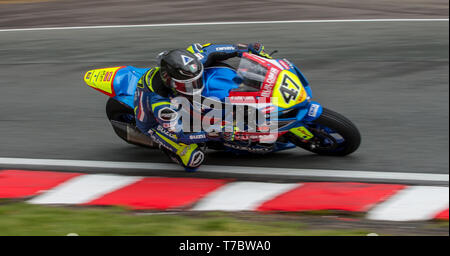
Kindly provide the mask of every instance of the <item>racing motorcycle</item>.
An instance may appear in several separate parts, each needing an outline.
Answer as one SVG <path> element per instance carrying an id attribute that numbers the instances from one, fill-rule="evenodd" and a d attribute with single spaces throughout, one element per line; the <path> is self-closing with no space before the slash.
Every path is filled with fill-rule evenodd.
<path id="1" fill-rule="evenodd" d="M 312 92 L 307 80 L 297 67 L 287 59 L 269 59 L 248 53 L 243 53 L 237 68 L 224 63 L 204 69 L 204 83 L 205 87 L 202 93 L 202 99 L 213 99 L 223 104 L 240 105 L 245 105 L 268 118 L 270 112 L 270 123 L 276 123 L 277 128 L 267 132 L 262 124 L 256 131 L 240 130 L 235 132 L 232 140 L 224 136 L 218 138 L 216 132 L 204 146 L 211 149 L 229 151 L 239 154 L 257 153 L 264 154 L 299 147 L 320 155 L 337 156 L 344 156 L 352 153 L 358 149 L 362 138 L 357 128 L 352 122 L 342 115 L 324 107 L 319 103 L 312 100 Z M 138 68 L 131 66 L 122 66 L 90 70 L 85 73 L 84 80 L 87 85 L 109 96 L 106 106 L 106 114 L 116 134 L 126 142 L 136 145 L 156 148 L 157 144 L 138 130 L 135 123 L 134 102 L 134 93 L 139 80 L 150 68 Z M 204 105 L 199 111 L 200 118 L 204 118 L 209 107 Z M 265 98 L 265 104 L 254 104 L 255 100 L 259 100 Z M 190 108 L 190 113 L 195 115 Z M 249 125 L 247 120 L 246 127 Z"/>

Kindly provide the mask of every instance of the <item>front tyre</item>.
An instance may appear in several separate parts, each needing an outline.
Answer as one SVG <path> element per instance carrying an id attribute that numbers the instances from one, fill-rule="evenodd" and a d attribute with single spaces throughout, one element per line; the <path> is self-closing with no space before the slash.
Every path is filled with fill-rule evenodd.
<path id="1" fill-rule="evenodd" d="M 338 113 L 324 107 L 321 116 L 314 121 L 306 125 L 306 128 L 315 136 L 309 140 L 302 139 L 292 133 L 288 133 L 287 135 L 290 141 L 296 145 L 304 149 L 321 155 L 336 156 L 344 156 L 352 153 L 359 148 L 361 141 L 361 137 L 358 129 L 350 120 Z"/>

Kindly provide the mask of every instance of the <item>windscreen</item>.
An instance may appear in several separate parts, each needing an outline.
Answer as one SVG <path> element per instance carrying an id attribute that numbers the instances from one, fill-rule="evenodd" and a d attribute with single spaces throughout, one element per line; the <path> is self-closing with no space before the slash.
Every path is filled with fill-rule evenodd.
<path id="1" fill-rule="evenodd" d="M 260 91 L 260 89 L 264 81 L 267 72 L 267 68 L 266 68 L 257 62 L 246 58 L 242 58 L 239 65 L 237 72 L 237 76 L 235 80 L 240 86 L 232 91 L 252 92 L 256 92 Z"/>

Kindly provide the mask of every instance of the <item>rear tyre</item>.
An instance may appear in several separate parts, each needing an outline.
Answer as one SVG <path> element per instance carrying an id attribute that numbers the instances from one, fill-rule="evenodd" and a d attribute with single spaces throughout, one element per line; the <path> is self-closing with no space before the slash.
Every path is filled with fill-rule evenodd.
<path id="1" fill-rule="evenodd" d="M 110 121 L 112 120 L 120 122 L 127 123 L 135 125 L 134 112 L 134 110 L 130 107 L 119 101 L 112 98 L 109 98 L 106 104 L 106 112 L 107 116 Z"/>
<path id="2" fill-rule="evenodd" d="M 340 114 L 329 109 L 323 108 L 323 111 L 320 117 L 311 123 L 307 125 L 309 131 L 314 134 L 313 138 L 307 141 L 304 140 L 291 133 L 287 134 L 289 140 L 296 145 L 304 149 L 320 155 L 337 156 L 345 156 L 351 154 L 359 148 L 361 141 L 360 133 L 356 126 L 349 120 Z"/>
<path id="3" fill-rule="evenodd" d="M 153 148 L 157 148 L 157 144 L 152 141 L 149 137 L 143 134 L 137 129 L 135 119 L 134 110 L 130 107 L 112 98 L 109 98 L 106 105 L 106 113 L 109 120 L 115 132 L 120 138 L 128 143 L 135 145 L 148 147 Z"/>

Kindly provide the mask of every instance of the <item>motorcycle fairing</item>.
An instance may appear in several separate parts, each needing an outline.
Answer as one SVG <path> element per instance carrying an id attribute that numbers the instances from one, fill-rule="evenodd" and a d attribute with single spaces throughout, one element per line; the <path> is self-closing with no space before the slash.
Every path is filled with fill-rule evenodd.
<path id="1" fill-rule="evenodd" d="M 119 70 L 125 66 L 120 67 L 113 67 L 98 69 L 91 70 L 85 73 L 84 80 L 87 85 L 111 97 L 116 96 L 116 92 L 113 84 L 116 76 Z"/>
<path id="2" fill-rule="evenodd" d="M 296 75 L 291 72 L 287 70 L 282 70 L 279 75 L 273 90 L 271 98 L 273 104 L 284 109 L 290 108 L 305 101 L 307 97 L 307 94 L 301 82 Z"/>
<path id="3" fill-rule="evenodd" d="M 201 96 L 208 97 L 215 97 L 219 99 L 224 102 L 226 97 L 228 97 L 230 90 L 237 88 L 239 87 L 233 80 L 236 76 L 236 71 L 230 68 L 226 67 L 211 67 L 209 68 L 205 68 L 204 73 L 204 84 L 205 86 Z"/>
<path id="4" fill-rule="evenodd" d="M 140 79 L 150 68 L 138 68 L 130 66 L 127 66 L 117 71 L 113 84 L 116 95 L 114 98 L 126 104 L 134 109 L 134 97 L 136 89 L 137 84 Z"/>
<path id="5" fill-rule="evenodd" d="M 105 94 L 126 104 L 132 108 L 134 108 L 134 95 L 138 81 L 150 68 L 138 68 L 130 66 L 121 66 L 119 67 L 113 67 L 90 70 L 85 73 L 84 80 L 87 85 Z"/>
<path id="6" fill-rule="evenodd" d="M 303 139 L 311 139 L 311 134 L 307 129 L 307 122 L 316 119 L 322 113 L 322 107 L 318 103 L 310 101 L 311 93 L 307 80 L 295 66 L 286 60 L 268 60 L 251 54 L 250 57 L 259 61 L 269 67 L 269 71 L 272 70 L 272 79 L 268 71 L 266 78 L 266 87 L 257 92 L 248 92 L 234 90 L 240 86 L 236 82 L 237 73 L 233 69 L 226 67 L 213 67 L 205 69 L 204 80 L 205 88 L 201 95 L 204 97 L 217 97 L 223 102 L 226 97 L 230 97 L 232 104 L 238 104 L 243 100 L 252 98 L 257 99 L 261 97 L 261 93 L 265 90 L 271 89 L 270 97 L 274 91 L 275 96 L 283 97 L 281 87 L 284 80 L 289 79 L 286 86 L 284 86 L 286 90 L 292 90 L 297 89 L 298 93 L 290 101 L 291 104 L 266 105 L 260 110 L 267 109 L 271 109 L 278 116 L 281 112 L 296 109 L 295 115 L 288 118 L 278 118 L 278 122 L 284 122 L 278 131 L 279 136 L 289 131 Z M 138 68 L 130 66 L 123 66 L 110 68 L 90 70 L 85 75 L 85 81 L 89 86 L 134 108 L 134 95 L 138 81 L 150 68 Z M 295 147 L 292 143 L 283 143 L 277 141 L 274 145 L 271 152 L 278 151 Z M 245 148 L 227 147 L 228 151 L 232 151 L 238 153 L 243 153 Z"/>

